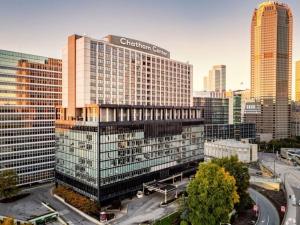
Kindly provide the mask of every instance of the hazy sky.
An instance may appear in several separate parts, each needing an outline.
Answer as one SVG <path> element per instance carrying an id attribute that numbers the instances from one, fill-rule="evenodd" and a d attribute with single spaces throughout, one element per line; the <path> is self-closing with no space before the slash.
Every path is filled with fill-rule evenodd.
<path id="1" fill-rule="evenodd" d="M 171 58 L 182 61 L 188 61 L 194 65 L 194 90 L 202 90 L 202 78 L 214 64 L 227 64 L 227 88 L 234 89 L 250 87 L 250 26 L 252 13 L 261 1 L 255 0 L 131 0 L 18 0 L 0 0 L 0 48 L 3 49 L 23 52 L 53 57 L 61 57 L 61 49 L 66 44 L 67 36 L 74 33 L 87 35 L 91 37 L 100 39 L 108 34 L 120 35 L 159 45 L 171 52 Z M 300 0 L 286 0 L 285 3 L 289 4 L 292 9 L 294 17 L 293 66 L 296 59 L 300 60 Z M 243 82 L 243 87 L 239 84 Z"/>

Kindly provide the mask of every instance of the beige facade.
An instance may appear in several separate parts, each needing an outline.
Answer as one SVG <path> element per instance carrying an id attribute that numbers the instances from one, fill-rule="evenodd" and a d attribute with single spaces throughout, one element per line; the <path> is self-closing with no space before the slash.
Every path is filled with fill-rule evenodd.
<path id="1" fill-rule="evenodd" d="M 251 29 L 251 97 L 258 100 L 262 104 L 264 109 L 261 116 L 262 120 L 266 119 L 269 121 L 265 123 L 267 127 L 261 127 L 261 132 L 271 134 L 275 139 L 288 137 L 290 132 L 289 125 L 289 118 L 290 114 L 289 107 L 289 103 L 291 99 L 292 65 L 292 28 L 293 22 L 292 13 L 290 9 L 287 5 L 276 2 L 264 2 L 253 13 Z"/>
<path id="2" fill-rule="evenodd" d="M 298 103 L 300 100 L 300 60 L 296 62 L 296 71 L 295 86 L 295 99 Z"/>
<path id="3" fill-rule="evenodd" d="M 226 66 L 224 65 L 216 65 L 209 71 L 209 75 L 208 76 L 204 76 L 203 81 L 203 87 L 204 91 L 224 92 L 226 91 Z"/>
<path id="4" fill-rule="evenodd" d="M 229 139 L 225 140 L 221 140 L 210 142 L 205 142 L 204 147 L 204 151 L 205 157 L 210 158 L 222 158 L 234 156 L 237 156 L 239 161 L 246 163 L 256 162 L 258 158 L 258 149 L 257 144 L 252 144 L 248 142 L 246 141 L 248 140 L 241 141 L 237 141 L 232 139 Z"/>
<path id="5" fill-rule="evenodd" d="M 127 38 L 110 35 L 101 40 L 97 40 L 85 36 L 73 35 L 68 38 L 68 43 L 63 52 L 63 107 L 68 108 L 68 118 L 77 117 L 76 108 L 81 108 L 91 104 L 107 104 L 126 105 L 149 106 L 168 106 L 185 107 L 192 106 L 192 88 L 193 68 L 190 64 L 180 62 L 170 59 L 170 53 L 166 50 L 150 44 Z"/>

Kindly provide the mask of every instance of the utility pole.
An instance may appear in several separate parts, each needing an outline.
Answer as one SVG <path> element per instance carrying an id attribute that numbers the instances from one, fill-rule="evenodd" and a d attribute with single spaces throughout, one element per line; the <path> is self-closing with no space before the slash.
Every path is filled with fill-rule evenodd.
<path id="1" fill-rule="evenodd" d="M 274 178 L 276 178 L 276 170 L 275 172 L 276 159 L 274 159 Z"/>

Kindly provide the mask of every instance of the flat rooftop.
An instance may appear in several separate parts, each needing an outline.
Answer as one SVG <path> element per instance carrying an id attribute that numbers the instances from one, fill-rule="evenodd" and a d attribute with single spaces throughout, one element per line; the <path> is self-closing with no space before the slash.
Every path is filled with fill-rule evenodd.
<path id="1" fill-rule="evenodd" d="M 239 148 L 248 148 L 253 144 L 247 143 L 246 143 L 232 139 L 228 139 L 224 140 L 219 140 L 212 142 L 206 142 L 209 143 L 217 145 L 227 146 Z"/>

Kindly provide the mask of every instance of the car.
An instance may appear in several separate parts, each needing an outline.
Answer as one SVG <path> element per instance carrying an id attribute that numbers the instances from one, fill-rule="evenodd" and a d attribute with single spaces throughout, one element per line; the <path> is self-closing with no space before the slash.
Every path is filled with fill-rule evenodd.
<path id="1" fill-rule="evenodd" d="M 144 195 L 142 191 L 138 191 L 136 195 L 137 197 L 138 198 L 142 198 Z"/>
<path id="2" fill-rule="evenodd" d="M 292 195 L 291 197 L 292 205 L 296 205 L 296 199 L 295 195 Z"/>
<path id="3" fill-rule="evenodd" d="M 258 171 L 257 170 L 256 175 L 261 176 L 264 174 L 260 171 Z"/>

